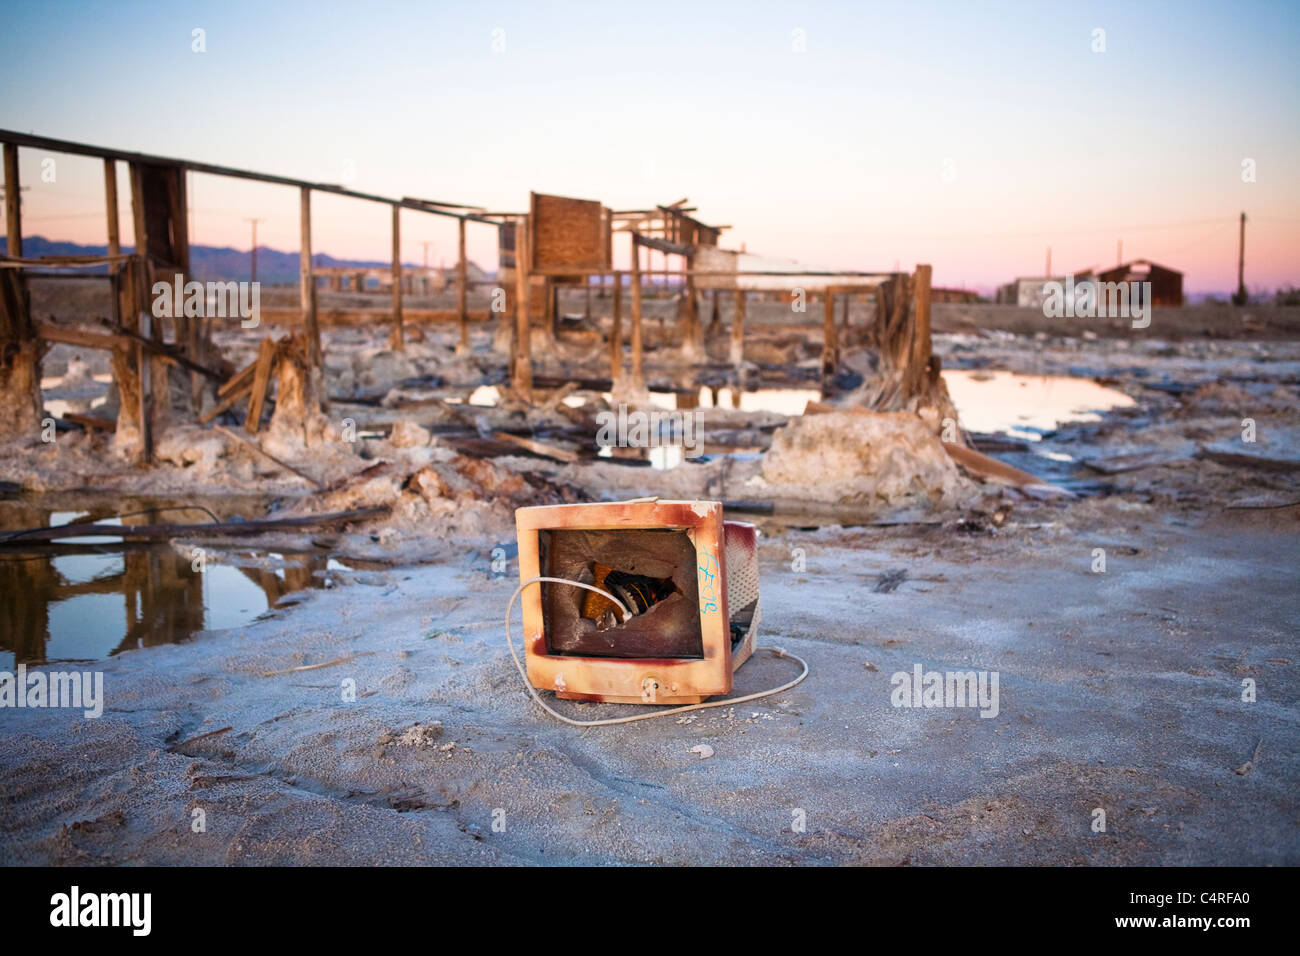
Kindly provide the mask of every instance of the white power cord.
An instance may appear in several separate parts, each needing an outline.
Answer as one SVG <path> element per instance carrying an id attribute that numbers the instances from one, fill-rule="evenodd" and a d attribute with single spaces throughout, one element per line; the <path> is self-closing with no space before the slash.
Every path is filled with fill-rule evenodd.
<path id="1" fill-rule="evenodd" d="M 626 606 L 614 595 L 596 586 L 568 579 L 545 576 L 536 576 L 522 583 L 513 593 L 508 604 L 505 619 L 505 632 L 511 654 L 525 687 L 536 703 L 551 716 L 566 724 L 579 727 L 609 726 L 668 716 L 696 710 L 728 706 L 776 695 L 792 688 L 802 682 L 810 672 L 807 663 L 797 656 L 777 647 L 756 648 L 757 651 L 766 651 L 782 658 L 789 658 L 801 665 L 802 671 L 796 678 L 776 688 L 739 697 L 719 699 L 631 716 L 585 721 L 572 719 L 556 711 L 542 699 L 530 681 L 513 643 L 510 627 L 513 605 L 522 591 L 530 585 L 546 582 L 565 584 L 583 588 L 607 597 L 623 611 L 625 623 L 632 615 Z"/>

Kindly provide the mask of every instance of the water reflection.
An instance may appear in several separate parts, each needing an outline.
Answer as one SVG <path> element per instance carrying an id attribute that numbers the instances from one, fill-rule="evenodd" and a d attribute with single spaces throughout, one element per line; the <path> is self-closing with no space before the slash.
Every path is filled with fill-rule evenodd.
<path id="1" fill-rule="evenodd" d="M 102 659 L 125 650 L 181 641 L 200 631 L 244 625 L 292 591 L 321 585 L 331 560 L 324 554 L 268 556 L 284 560 L 278 569 L 232 563 L 239 555 L 214 553 L 203 563 L 165 544 L 106 543 L 105 539 L 74 538 L 21 550 L 0 549 L 0 671 L 22 662 Z M 0 533 L 96 518 L 96 511 L 75 513 L 13 501 L 0 502 Z M 147 524 L 175 520 L 202 520 L 197 513 L 160 509 L 121 519 L 123 524 Z"/>
<path id="2" fill-rule="evenodd" d="M 1045 376 L 1023 375 L 1004 372 L 945 370 L 943 376 L 963 427 L 977 433 L 1001 433 L 1031 441 L 1040 440 L 1042 432 L 1051 431 L 1066 422 L 1100 421 L 1100 412 L 1135 405 L 1134 400 L 1121 391 L 1103 386 L 1089 379 L 1064 376 Z"/>

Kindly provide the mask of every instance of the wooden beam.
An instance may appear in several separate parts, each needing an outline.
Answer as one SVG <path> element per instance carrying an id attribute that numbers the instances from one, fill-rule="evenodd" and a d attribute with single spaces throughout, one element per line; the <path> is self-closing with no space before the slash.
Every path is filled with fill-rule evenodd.
<path id="1" fill-rule="evenodd" d="M 7 243 L 6 255 L 12 258 L 22 256 L 22 236 L 20 202 L 20 185 L 18 159 L 18 146 L 6 141 L 3 150 L 3 157 L 5 188 L 5 214 Z"/>
<path id="2" fill-rule="evenodd" d="M 257 368 L 258 360 L 254 360 L 218 387 L 218 396 L 223 397 L 250 384 Z"/>
<path id="3" fill-rule="evenodd" d="M 137 339 L 124 335 L 96 333 L 57 326 L 51 323 L 37 323 L 36 329 L 38 337 L 45 341 L 87 348 L 109 350 L 129 347 L 136 344 Z"/>
<path id="4" fill-rule="evenodd" d="M 300 302 L 304 328 L 308 344 L 308 359 L 313 368 L 321 369 L 323 360 L 317 312 L 317 302 L 314 277 L 312 269 L 311 218 L 311 189 L 305 186 L 300 189 L 300 223 L 301 227 L 300 250 Z"/>
<path id="5" fill-rule="evenodd" d="M 323 527 L 370 519 L 388 513 L 390 505 L 376 505 L 343 512 L 288 517 L 198 524 L 129 525 L 96 523 L 70 524 L 0 533 L 0 547 L 21 549 L 32 543 L 54 541 L 71 537 L 102 537 L 119 538 L 125 541 L 165 541 L 173 539 L 212 536 L 248 536 L 269 531 Z M 236 440 L 249 445 L 262 454 L 271 457 L 239 436 L 216 427 Z M 318 485 L 314 480 L 277 459 L 271 459 Z"/>
<path id="6" fill-rule="evenodd" d="M 664 258 L 664 274 L 667 275 L 667 255 L 672 254 L 690 258 L 693 250 L 684 245 L 653 236 L 637 233 L 636 237 L 639 244 L 662 253 Z"/>
<path id="7" fill-rule="evenodd" d="M 390 348 L 396 351 L 404 350 L 404 333 L 402 307 L 402 273 L 400 239 L 400 206 L 395 204 L 392 208 L 392 293 L 393 327 L 390 340 Z"/>
<path id="8" fill-rule="evenodd" d="M 461 351 L 468 352 L 470 347 L 468 319 L 468 304 L 467 300 L 468 284 L 466 238 L 466 220 L 462 218 L 458 222 L 458 256 L 457 283 L 458 315 L 460 335 L 459 347 Z"/>
<path id="9" fill-rule="evenodd" d="M 61 417 L 68 422 L 80 425 L 84 428 L 112 432 L 116 432 L 116 424 L 114 420 L 80 414 L 65 412 Z"/>
<path id="10" fill-rule="evenodd" d="M 464 218 L 490 225 L 497 225 L 494 220 L 473 212 L 461 213 L 412 200 L 396 200 L 392 198 L 345 188 L 336 184 L 311 182 L 299 179 L 172 157 L 167 157 L 103 147 L 23 133 L 14 130 L 0 129 L 0 143 L 104 159 L 109 158 L 134 163 L 178 167 L 201 173 L 308 189 L 388 205 L 399 204 L 404 208 L 451 218 Z"/>
<path id="11" fill-rule="evenodd" d="M 516 445 L 534 454 L 567 463 L 571 463 L 580 460 L 581 456 L 571 450 L 552 445 L 522 436 L 518 436 L 502 431 L 493 431 L 493 439 Z"/>
<path id="12" fill-rule="evenodd" d="M 250 393 L 253 387 L 251 376 L 242 380 L 239 384 L 224 395 L 219 403 L 201 415 L 198 419 L 199 424 L 205 424 L 224 412 Z M 257 362 L 248 368 L 255 370 Z"/>

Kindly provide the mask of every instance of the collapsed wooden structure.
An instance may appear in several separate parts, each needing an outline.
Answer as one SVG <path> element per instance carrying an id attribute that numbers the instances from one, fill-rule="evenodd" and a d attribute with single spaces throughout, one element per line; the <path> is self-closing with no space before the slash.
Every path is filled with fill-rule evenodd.
<path id="1" fill-rule="evenodd" d="M 145 463 L 153 457 L 153 435 L 165 422 L 179 390 L 188 420 L 208 422 L 240 400 L 249 400 L 246 430 L 256 433 L 273 371 L 285 389 L 287 375 L 301 405 L 323 405 L 321 321 L 317 273 L 312 264 L 312 196 L 325 193 L 387 205 L 391 208 L 390 348 L 403 349 L 407 314 L 402 298 L 413 286 L 400 258 L 402 211 L 453 218 L 459 227 L 455 318 L 459 327 L 459 352 L 470 350 L 470 322 L 492 315 L 470 313 L 466 228 L 471 222 L 496 229 L 500 259 L 493 305 L 509 355 L 509 379 L 514 398 L 528 403 L 534 396 L 533 340 L 554 341 L 558 335 L 558 292 L 563 286 L 586 288 L 589 318 L 592 288 L 613 296 L 608 340 L 611 381 L 645 391 L 643 300 L 649 291 L 677 282 L 684 310 L 677 334 L 685 362 L 702 361 L 700 299 L 712 294 L 712 329 L 719 324 L 719 295 L 734 295 L 729 357 L 739 387 L 745 356 L 746 305 L 750 295 L 776 287 L 823 300 L 822 380 L 828 383 L 839 364 L 847 322 L 847 298 L 858 294 L 875 298 L 875 319 L 860 343 L 875 349 L 885 366 L 888 401 L 924 399 L 939 377 L 929 349 L 930 266 L 919 266 L 914 274 L 745 269 L 740 254 L 717 247 L 725 226 L 710 226 L 694 218 L 686 200 L 637 210 L 612 210 L 597 201 L 532 193 L 527 212 L 493 212 L 480 207 L 410 197 L 390 198 L 332 185 L 1 130 L 5 171 L 6 255 L 0 259 L 0 397 L 13 411 L 0 425 L 0 439 L 35 434 L 41 418 L 40 357 L 50 342 L 108 349 L 121 402 L 115 431 L 118 448 L 134 449 Z M 212 343 L 212 319 L 183 314 L 154 319 L 150 292 L 157 280 L 184 282 L 190 275 L 186 180 L 189 171 L 293 187 L 300 192 L 301 256 L 298 319 L 301 334 L 277 342 L 265 340 L 257 361 L 239 371 L 229 364 Z M 90 157 L 103 161 L 108 242 L 106 256 L 23 258 L 18 155 L 20 147 Z M 106 266 L 114 310 L 104 334 L 33 321 L 27 281 L 59 268 Z M 125 254 L 118 228 L 117 163 L 129 166 L 135 250 Z M 629 267 L 615 268 L 614 237 L 629 239 Z M 628 303 L 630 372 L 625 361 L 624 301 Z M 344 270 L 320 270 L 340 289 Z M 837 302 L 845 304 L 843 329 L 835 317 Z"/>

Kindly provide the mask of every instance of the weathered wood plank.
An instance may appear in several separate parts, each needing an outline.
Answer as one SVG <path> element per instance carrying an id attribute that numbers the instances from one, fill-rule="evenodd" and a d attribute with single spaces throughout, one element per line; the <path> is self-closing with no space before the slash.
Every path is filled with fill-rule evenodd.
<path id="1" fill-rule="evenodd" d="M 21 199 L 18 157 L 18 145 L 6 141 L 3 148 L 3 156 L 5 191 L 5 214 L 7 243 L 6 254 L 10 257 L 22 257 Z"/>
<path id="2" fill-rule="evenodd" d="M 312 269 L 311 220 L 311 188 L 303 186 L 300 192 L 300 300 L 302 319 L 309 346 L 309 360 L 314 368 L 322 367 L 321 341 L 317 313 L 315 282 Z"/>
<path id="3" fill-rule="evenodd" d="M 261 416 L 277 351 L 277 346 L 272 338 L 268 337 L 261 341 L 250 395 L 248 413 L 244 429 L 251 434 L 255 434 L 259 429 Z"/>
<path id="4" fill-rule="evenodd" d="M 400 238 L 400 206 L 395 204 L 392 208 L 391 240 L 392 248 L 392 299 L 393 327 L 390 339 L 390 347 L 396 351 L 404 350 L 404 331 L 402 305 L 402 272 Z"/>

